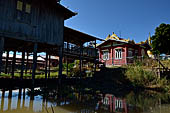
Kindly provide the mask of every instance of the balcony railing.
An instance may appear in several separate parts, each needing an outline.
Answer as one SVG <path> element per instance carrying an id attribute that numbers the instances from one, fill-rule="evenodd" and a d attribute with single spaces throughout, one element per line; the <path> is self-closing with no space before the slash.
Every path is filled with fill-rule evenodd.
<path id="1" fill-rule="evenodd" d="M 82 47 L 75 45 L 71 44 L 67 44 L 67 47 L 65 44 L 64 49 L 64 53 L 65 53 L 73 55 L 77 55 L 81 56 L 79 55 L 86 57 L 94 57 L 94 58 L 98 57 L 97 51 L 98 50 L 92 47 Z"/>

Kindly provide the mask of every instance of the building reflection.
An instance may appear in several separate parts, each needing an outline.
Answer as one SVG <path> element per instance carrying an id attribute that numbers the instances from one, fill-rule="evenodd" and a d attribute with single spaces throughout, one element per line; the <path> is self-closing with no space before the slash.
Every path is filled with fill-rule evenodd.
<path id="1" fill-rule="evenodd" d="M 170 113 L 168 112 L 163 112 L 162 104 L 167 102 L 163 101 L 160 97 L 158 98 L 150 98 L 150 96 L 143 95 L 135 96 L 135 94 L 129 94 L 126 98 L 126 99 L 122 98 L 118 98 L 111 94 L 96 94 L 77 92 L 67 92 L 68 94 L 63 93 L 62 95 L 56 95 L 56 90 L 49 91 L 46 95 L 49 97 L 47 98 L 46 98 L 42 96 L 34 96 L 34 98 L 31 98 L 31 97 L 27 95 L 28 90 L 26 89 L 21 89 L 13 90 L 11 89 L 7 90 L 4 89 L 0 90 L 0 113 L 3 112 L 11 112 L 16 113 L 21 112 L 25 112 L 29 111 L 29 113 L 34 113 L 38 112 L 47 113 L 47 110 L 51 111 L 53 106 L 55 111 L 66 111 L 69 113 L 95 113 L 93 112 L 100 113 L 109 113 L 107 112 L 114 113 L 141 113 L 145 111 L 161 111 L 158 113 Z M 43 89 L 40 90 L 43 91 Z"/>
<path id="2" fill-rule="evenodd" d="M 101 110 L 102 109 L 112 112 L 110 113 L 128 113 L 127 104 L 125 99 L 118 98 L 113 95 L 109 94 L 105 94 L 107 95 L 101 95 L 102 98 L 101 101 L 98 102 L 98 108 L 99 106 Z"/>

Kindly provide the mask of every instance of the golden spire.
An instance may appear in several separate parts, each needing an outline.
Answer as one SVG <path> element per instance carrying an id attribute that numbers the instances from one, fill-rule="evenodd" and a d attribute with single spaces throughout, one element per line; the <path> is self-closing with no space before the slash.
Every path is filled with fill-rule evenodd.
<path id="1" fill-rule="evenodd" d="M 151 35 L 149 31 L 149 37 L 148 40 L 150 46 L 151 44 Z"/>

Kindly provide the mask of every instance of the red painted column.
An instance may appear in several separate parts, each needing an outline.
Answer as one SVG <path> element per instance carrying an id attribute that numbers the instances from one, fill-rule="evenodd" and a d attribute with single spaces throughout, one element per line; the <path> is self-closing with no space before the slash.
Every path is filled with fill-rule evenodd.
<path id="1" fill-rule="evenodd" d="M 113 44 L 111 44 L 110 50 L 111 48 L 110 52 L 111 50 L 110 60 L 110 64 L 113 65 L 113 46 L 112 48 Z"/>
<path id="2" fill-rule="evenodd" d="M 113 51 L 112 56 L 112 60 L 114 66 L 115 64 L 115 51 L 113 46 L 112 49 L 112 53 Z"/>
<path id="3" fill-rule="evenodd" d="M 127 58 L 128 56 L 128 49 L 129 48 L 125 47 L 125 64 L 128 64 Z"/>
<path id="4" fill-rule="evenodd" d="M 109 100 L 110 112 L 112 112 L 112 96 L 108 96 Z"/>

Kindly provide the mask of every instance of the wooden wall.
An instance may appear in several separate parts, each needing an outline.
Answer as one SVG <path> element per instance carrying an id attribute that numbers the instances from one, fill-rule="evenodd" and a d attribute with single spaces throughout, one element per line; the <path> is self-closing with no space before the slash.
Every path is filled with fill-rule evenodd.
<path id="1" fill-rule="evenodd" d="M 61 15 L 59 10 L 56 10 L 55 5 L 53 5 L 47 2 L 48 1 L 44 2 L 44 0 L 25 0 L 27 1 L 31 1 L 31 13 L 22 15 L 23 20 L 18 19 L 18 10 L 16 9 L 17 5 L 16 5 L 17 0 L 0 0 L 0 37 L 11 38 L 19 39 L 28 41 L 45 43 L 50 44 L 57 45 L 61 45 L 63 44 L 63 40 L 64 20 L 64 16 Z"/>

